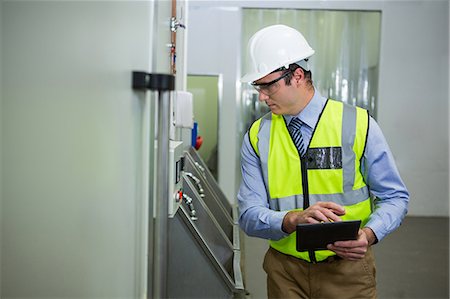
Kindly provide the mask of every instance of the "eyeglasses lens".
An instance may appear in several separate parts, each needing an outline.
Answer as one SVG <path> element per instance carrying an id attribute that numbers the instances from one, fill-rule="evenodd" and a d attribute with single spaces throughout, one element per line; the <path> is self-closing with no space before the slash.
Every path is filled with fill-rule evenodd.
<path id="1" fill-rule="evenodd" d="M 268 96 L 272 95 L 278 91 L 280 87 L 279 81 L 287 76 L 290 72 L 288 71 L 280 76 L 280 77 L 272 81 L 267 83 L 257 84 L 252 83 L 252 85 L 257 91 L 262 93 Z"/>
<path id="2" fill-rule="evenodd" d="M 278 82 L 275 82 L 269 85 L 265 85 L 259 86 L 255 85 L 254 87 L 257 91 L 269 96 L 277 92 L 280 86 Z"/>

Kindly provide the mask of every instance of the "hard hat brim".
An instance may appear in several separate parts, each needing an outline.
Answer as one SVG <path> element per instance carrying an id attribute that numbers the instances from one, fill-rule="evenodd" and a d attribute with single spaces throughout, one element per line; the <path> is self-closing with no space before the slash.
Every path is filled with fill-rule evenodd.
<path id="1" fill-rule="evenodd" d="M 298 62 L 307 58 L 311 57 L 315 52 L 312 48 L 311 51 L 304 57 L 299 57 L 290 60 L 284 64 L 279 65 L 274 67 L 273 70 L 262 72 L 250 72 L 244 75 L 240 80 L 243 83 L 248 83 L 256 81 L 266 76 L 272 72 L 273 71 L 283 66 L 288 66 L 291 64 Z"/>
<path id="2" fill-rule="evenodd" d="M 271 73 L 269 72 L 257 73 L 251 72 L 253 73 L 248 73 L 241 78 L 240 81 L 243 83 L 250 83 L 262 78 Z"/>

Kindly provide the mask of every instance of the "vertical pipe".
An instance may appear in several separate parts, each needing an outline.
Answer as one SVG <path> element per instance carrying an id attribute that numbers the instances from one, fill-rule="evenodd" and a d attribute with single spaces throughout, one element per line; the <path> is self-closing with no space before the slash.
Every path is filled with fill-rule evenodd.
<path id="1" fill-rule="evenodd" d="M 171 63 L 170 61 L 171 66 L 171 70 L 172 74 L 176 74 L 176 27 L 174 27 L 171 31 L 171 53 L 170 57 Z M 172 0 L 171 5 L 171 19 L 174 23 L 175 26 L 176 20 L 176 0 Z"/>
<path id="2" fill-rule="evenodd" d="M 170 91 L 158 91 L 158 125 L 157 148 L 157 160 L 156 202 L 155 228 L 154 239 L 153 261 L 154 265 L 153 274 L 153 299 L 167 298 L 167 267 L 168 263 L 167 259 L 168 241 L 168 211 L 169 185 L 169 119 L 170 115 L 169 110 Z"/>

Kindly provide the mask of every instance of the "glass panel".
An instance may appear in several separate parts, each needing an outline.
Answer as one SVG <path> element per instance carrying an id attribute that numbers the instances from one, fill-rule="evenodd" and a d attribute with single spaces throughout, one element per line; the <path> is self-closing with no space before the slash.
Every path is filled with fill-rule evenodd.
<path id="1" fill-rule="evenodd" d="M 377 11 L 338 11 L 316 10 L 280 9 L 243 9 L 242 62 L 243 75 L 250 69 L 250 62 L 246 53 L 248 40 L 258 30 L 264 27 L 275 24 L 284 24 L 297 29 L 304 35 L 315 52 L 309 61 L 312 72 L 312 78 L 317 89 L 325 96 L 368 109 L 372 115 L 376 117 L 376 101 L 377 97 L 381 12 Z M 269 110 L 264 103 L 259 103 L 256 91 L 248 85 L 244 83 L 242 99 L 242 125 L 248 128 L 251 123 Z"/>
<path id="2" fill-rule="evenodd" d="M 194 112 L 194 119 L 198 124 L 198 136 L 202 136 L 203 142 L 198 151 L 199 154 L 204 161 L 217 181 L 218 149 L 218 113 L 220 97 L 219 89 L 221 77 L 218 75 L 193 75 L 191 74 L 187 76 L 187 90 L 193 94 Z"/>

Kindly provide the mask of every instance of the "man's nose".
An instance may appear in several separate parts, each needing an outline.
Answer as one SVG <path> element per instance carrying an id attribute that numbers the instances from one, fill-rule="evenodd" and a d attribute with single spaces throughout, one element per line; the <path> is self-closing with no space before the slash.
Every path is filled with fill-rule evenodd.
<path id="1" fill-rule="evenodd" d="M 259 92 L 259 101 L 264 102 L 269 98 L 269 96 L 265 94 L 260 91 Z"/>

